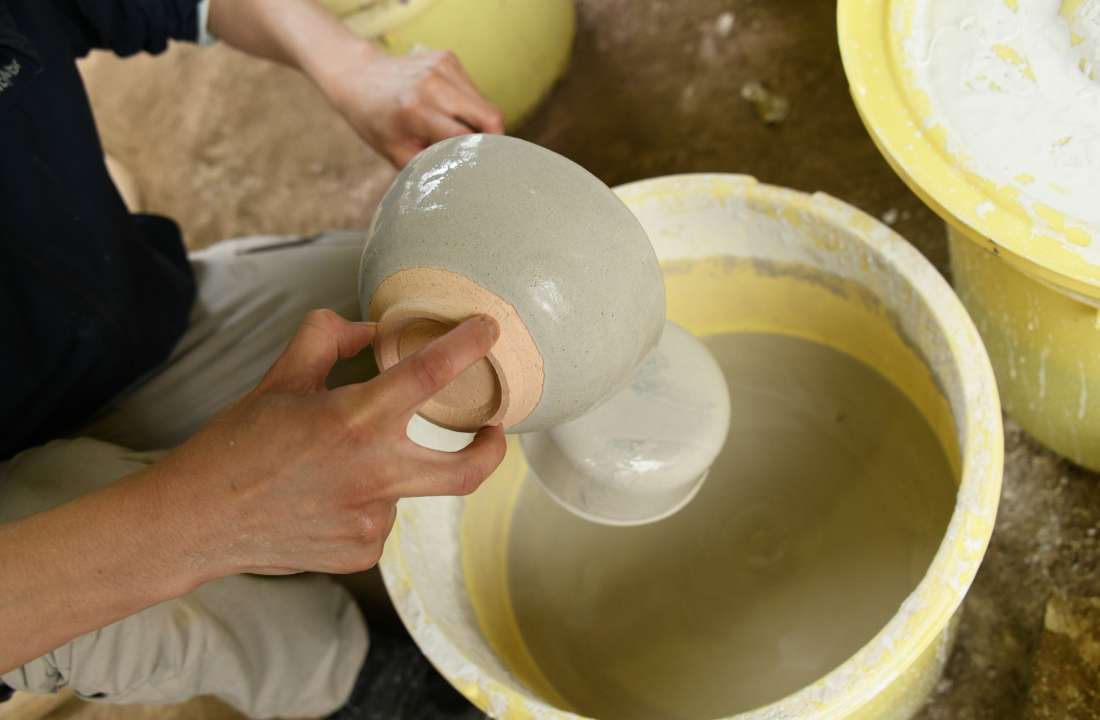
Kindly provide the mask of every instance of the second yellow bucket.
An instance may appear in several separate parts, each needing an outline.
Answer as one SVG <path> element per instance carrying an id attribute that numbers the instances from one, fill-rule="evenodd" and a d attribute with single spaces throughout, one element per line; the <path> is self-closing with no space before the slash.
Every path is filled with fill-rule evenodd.
<path id="1" fill-rule="evenodd" d="M 965 12 L 966 7 L 942 0 L 839 0 L 838 31 L 844 64 L 856 105 L 874 141 L 900 177 L 947 222 L 953 280 L 988 349 L 1005 411 L 1041 442 L 1080 465 L 1100 472 L 1100 285 L 1100 266 L 1092 244 L 1100 242 L 1100 228 L 1068 215 L 1028 194 L 1039 183 L 1020 166 L 1007 180 L 987 174 L 920 73 L 931 63 L 933 33 L 927 30 L 933 5 L 964 15 L 957 31 L 981 38 L 995 34 Z M 1007 73 L 1019 73 L 1026 88 L 1044 80 L 1034 74 L 1028 54 L 1006 43 L 990 47 L 990 62 L 1002 61 Z M 1046 29 L 1065 33 L 1067 49 L 1087 38 L 1072 36 L 1071 23 L 1083 4 L 1068 0 L 1043 6 L 1053 14 Z M 1023 18 L 1035 3 L 996 0 L 996 11 Z M 986 77 L 990 87 L 975 90 L 973 102 L 981 101 L 980 93 L 1009 93 L 1012 89 Z M 987 112 L 988 132 L 1009 120 Z M 1014 150 L 1006 143 L 1002 153 L 1006 167 L 1014 163 Z M 952 74 L 965 79 L 963 67 L 952 68 Z M 1071 190 L 1051 185 L 1061 194 Z"/>

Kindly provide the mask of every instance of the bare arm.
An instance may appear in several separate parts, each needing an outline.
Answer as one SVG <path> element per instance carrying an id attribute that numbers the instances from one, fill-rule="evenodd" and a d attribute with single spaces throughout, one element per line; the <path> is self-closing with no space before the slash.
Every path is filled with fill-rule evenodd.
<path id="1" fill-rule="evenodd" d="M 401 168 L 424 147 L 443 139 L 473 132 L 503 133 L 503 114 L 479 93 L 453 54 L 442 51 L 392 58 L 371 43 L 356 36 L 333 15 L 312 0 L 210 0 L 209 25 L 212 34 L 243 51 L 295 67 L 309 76 L 366 141 Z"/>
<path id="2" fill-rule="evenodd" d="M 369 382 L 328 391 L 322 382 L 337 359 L 355 354 L 373 339 L 374 325 L 345 321 L 329 311 L 315 311 L 306 318 L 288 347 L 255 390 L 222 409 L 196 435 L 159 462 L 72 502 L 0 527 L 0 675 L 87 633 L 186 592 L 205 582 L 242 572 L 281 574 L 305 571 L 353 572 L 373 566 L 392 527 L 399 497 L 471 493 L 503 459 L 505 444 L 500 426 L 481 430 L 471 446 L 457 453 L 435 452 L 416 445 L 404 434 L 408 421 L 423 402 L 490 350 L 498 331 L 492 319 L 473 318 Z"/>

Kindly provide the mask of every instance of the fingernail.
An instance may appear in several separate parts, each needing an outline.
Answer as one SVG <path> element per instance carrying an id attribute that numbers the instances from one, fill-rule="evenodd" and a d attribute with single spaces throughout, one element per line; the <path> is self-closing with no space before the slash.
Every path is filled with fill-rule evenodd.
<path id="1" fill-rule="evenodd" d="M 499 338 L 499 332 L 500 332 L 498 323 L 491 317 L 486 315 L 481 316 L 481 321 L 487 328 L 494 339 Z"/>
<path id="2" fill-rule="evenodd" d="M 362 321 L 355 324 L 360 325 L 366 327 L 376 327 L 378 323 L 374 322 L 370 322 Z"/>

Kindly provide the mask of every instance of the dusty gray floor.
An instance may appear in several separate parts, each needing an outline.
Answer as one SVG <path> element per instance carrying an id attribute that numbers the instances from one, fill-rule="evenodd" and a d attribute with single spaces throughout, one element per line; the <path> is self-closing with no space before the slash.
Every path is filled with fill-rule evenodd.
<path id="1" fill-rule="evenodd" d="M 571 157 L 610 184 L 685 171 L 748 172 L 761 180 L 807 191 L 824 191 L 879 216 L 898 216 L 895 228 L 946 273 L 947 253 L 942 223 L 898 180 L 872 144 L 852 105 L 836 47 L 834 2 L 825 0 L 579 0 L 580 22 L 572 67 L 542 110 L 517 134 Z M 394 172 L 362 146 L 306 81 L 287 70 L 242 57 L 223 47 L 204 52 L 179 46 L 160 58 L 96 58 L 84 67 L 107 149 L 132 168 L 150 209 L 178 218 L 192 247 L 250 232 L 311 232 L 332 226 L 365 226 Z M 1008 421 L 1004 494 L 993 542 L 965 606 L 958 645 L 934 697 L 918 717 L 1003 720 L 1026 717 L 1044 606 L 1052 592 L 1100 596 L 1100 561 L 1096 530 L 1100 525 L 1100 491 L 1096 476 L 1050 454 Z M 738 93 L 744 82 L 765 80 L 790 100 L 791 115 L 779 126 L 765 126 Z M 734 12 L 733 29 L 723 38 L 715 23 L 722 12 Z"/>

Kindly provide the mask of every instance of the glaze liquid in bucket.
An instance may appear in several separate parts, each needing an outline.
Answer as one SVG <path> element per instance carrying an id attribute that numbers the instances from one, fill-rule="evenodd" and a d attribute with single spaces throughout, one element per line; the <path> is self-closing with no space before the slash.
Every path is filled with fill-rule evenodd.
<path id="1" fill-rule="evenodd" d="M 815 681 L 850 657 L 885 625 L 924 576 L 942 540 L 954 506 L 956 486 L 947 457 L 927 421 L 905 395 L 872 368 L 832 348 L 799 338 L 763 333 L 729 333 L 702 338 L 723 369 L 729 385 L 732 413 L 728 442 L 698 496 L 678 514 L 652 525 L 619 529 L 586 522 L 561 509 L 530 477 L 521 488 L 513 519 L 508 558 L 510 592 L 516 620 L 530 655 L 548 682 L 578 714 L 602 720 L 710 720 L 763 706 Z"/>
<path id="2" fill-rule="evenodd" d="M 976 329 L 940 274 L 905 241 L 861 211 L 821 194 L 807 195 L 731 174 L 655 178 L 615 189 L 643 224 L 662 264 L 667 317 L 700 338 L 709 338 L 735 393 L 733 434 L 740 433 L 698 495 L 681 513 L 652 525 L 630 528 L 599 527 L 575 518 L 540 493 L 515 436 L 502 463 L 476 492 L 466 497 L 404 499 L 380 563 L 389 593 L 411 634 L 440 672 L 480 709 L 501 720 L 616 720 L 627 717 L 710 720 L 735 713 L 744 720 L 902 720 L 915 716 L 935 687 L 951 651 L 961 603 L 977 571 L 995 522 L 1005 443 L 993 374 Z"/>

